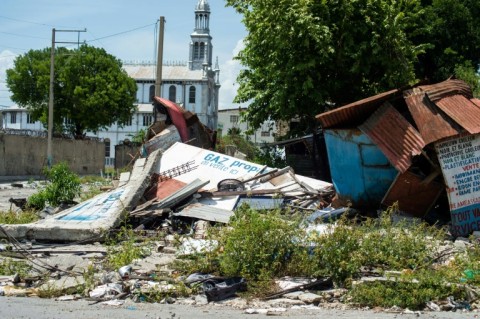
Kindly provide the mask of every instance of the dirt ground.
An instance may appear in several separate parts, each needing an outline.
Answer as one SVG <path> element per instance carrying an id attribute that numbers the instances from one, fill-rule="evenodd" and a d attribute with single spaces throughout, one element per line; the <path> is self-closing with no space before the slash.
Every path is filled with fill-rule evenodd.
<path id="1" fill-rule="evenodd" d="M 0 211 L 7 211 L 11 209 L 16 210 L 17 208 L 16 206 L 11 204 L 9 201 L 10 198 L 26 198 L 37 191 L 35 182 L 31 182 L 23 180 L 19 181 L 4 181 L 0 182 Z M 18 187 L 21 185 L 23 187 Z"/>

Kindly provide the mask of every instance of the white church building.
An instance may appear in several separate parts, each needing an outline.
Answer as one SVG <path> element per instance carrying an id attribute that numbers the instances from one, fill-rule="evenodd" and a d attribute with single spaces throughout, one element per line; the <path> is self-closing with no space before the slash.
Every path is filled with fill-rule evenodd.
<path id="1" fill-rule="evenodd" d="M 202 123 L 212 129 L 216 129 L 218 118 L 218 107 L 220 83 L 219 76 L 220 72 L 218 58 L 213 66 L 213 46 L 209 27 L 211 10 L 207 0 L 199 0 L 195 8 L 194 30 L 190 37 L 188 62 L 182 63 L 163 63 L 162 68 L 161 96 L 177 103 L 189 111 L 196 113 Z M 153 107 L 152 103 L 155 90 L 155 83 L 157 71 L 157 65 L 153 63 L 149 64 L 141 64 L 124 63 L 123 67 L 127 74 L 135 80 L 137 85 L 137 110 L 133 115 L 130 121 L 121 127 L 115 123 L 106 130 L 100 131 L 96 134 L 91 133 L 86 135 L 105 139 L 105 163 L 107 167 L 114 165 L 115 145 L 122 144 L 125 140 L 129 140 L 142 129 L 146 129 L 153 121 Z M 42 131 L 46 130 L 40 122 L 32 121 L 28 110 L 15 106 L 1 110 L 3 119 L 0 124 L 3 129 L 14 129 L 19 130 Z"/>

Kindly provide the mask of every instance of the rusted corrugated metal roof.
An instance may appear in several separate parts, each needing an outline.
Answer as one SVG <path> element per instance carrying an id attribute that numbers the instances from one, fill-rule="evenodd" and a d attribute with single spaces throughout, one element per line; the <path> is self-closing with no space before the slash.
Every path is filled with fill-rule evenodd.
<path id="1" fill-rule="evenodd" d="M 444 189 L 444 185 L 433 181 L 429 183 L 425 183 L 423 178 L 420 177 L 409 171 L 398 175 L 382 202 L 383 206 L 390 206 L 397 202 L 399 206 L 399 210 L 407 212 L 417 217 L 422 217 L 429 212 L 441 193 Z"/>
<path id="2" fill-rule="evenodd" d="M 349 104 L 334 110 L 323 113 L 316 116 L 316 119 L 321 122 L 323 128 L 328 128 L 336 126 L 340 124 L 346 127 L 353 125 L 362 123 L 366 119 L 381 105 L 386 101 L 391 99 L 396 96 L 401 94 L 401 90 L 395 89 Z"/>
<path id="3" fill-rule="evenodd" d="M 431 143 L 444 138 L 454 136 L 460 133 L 460 128 L 451 121 L 446 114 L 433 104 L 427 100 L 424 93 L 409 95 L 412 92 L 406 92 L 405 96 L 405 100 L 409 110 L 424 141 L 427 144 Z"/>
<path id="4" fill-rule="evenodd" d="M 386 102 L 384 105 L 371 115 L 359 128 L 379 147 L 395 168 L 401 172 L 406 172 L 411 165 L 412 156 L 421 154 L 422 149 L 425 145 L 421 135 L 390 103 Z"/>
<path id="5" fill-rule="evenodd" d="M 462 95 L 452 95 L 438 100 L 435 104 L 451 118 L 471 134 L 480 133 L 480 108 L 475 104 L 464 96 Z"/>
<path id="6" fill-rule="evenodd" d="M 450 79 L 445 81 L 431 85 L 420 86 L 414 89 L 416 93 L 421 91 L 427 93 L 430 100 L 435 103 L 439 100 L 449 96 L 456 95 L 462 95 L 470 99 L 473 97 L 471 89 L 468 84 L 463 81 L 454 79 Z"/>

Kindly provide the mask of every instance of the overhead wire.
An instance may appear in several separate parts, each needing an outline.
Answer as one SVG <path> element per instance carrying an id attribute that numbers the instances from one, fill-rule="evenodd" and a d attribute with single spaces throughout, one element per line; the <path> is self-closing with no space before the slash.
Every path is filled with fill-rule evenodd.
<path id="1" fill-rule="evenodd" d="M 52 25 L 43 23 L 36 22 L 25 20 L 14 18 L 9 17 L 1 15 L 0 14 L 0 18 L 1 18 L 14 21 L 27 23 L 44 26 L 49 27 L 55 27 L 70 28 L 72 29 L 77 27 L 65 26 L 58 25 L 56 26 Z"/>
<path id="2" fill-rule="evenodd" d="M 150 24 L 132 29 L 124 31 L 110 35 L 94 39 L 86 41 L 85 42 L 87 43 L 96 41 L 112 37 L 122 35 L 128 33 L 145 28 L 149 27 L 157 23 L 152 23 Z"/>
<path id="3" fill-rule="evenodd" d="M 7 32 L 0 31 L 1 34 L 5 34 L 10 35 L 21 37 L 37 39 L 48 40 L 50 39 L 43 37 L 32 36 L 23 34 L 19 34 L 15 33 Z"/>

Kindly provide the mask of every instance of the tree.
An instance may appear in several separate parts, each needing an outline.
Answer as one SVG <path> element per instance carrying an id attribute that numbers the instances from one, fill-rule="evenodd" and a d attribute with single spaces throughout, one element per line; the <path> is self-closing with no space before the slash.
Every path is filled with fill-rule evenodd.
<path id="1" fill-rule="evenodd" d="M 244 40 L 245 46 L 237 58 L 245 68 L 238 77 L 239 87 L 235 102 L 249 102 L 249 107 L 244 116 L 252 128 L 258 128 L 264 120 L 289 120 L 295 117 L 300 119 L 304 131 L 315 131 L 314 116 L 324 111 L 385 91 L 416 83 L 421 80 L 441 81 L 450 76 L 467 77 L 473 83 L 480 61 L 480 0 L 363 0 L 349 1 L 325 0 L 226 0 L 228 6 L 232 6 L 242 15 L 248 34 Z"/>
<path id="2" fill-rule="evenodd" d="M 246 68 L 241 71 L 238 80 L 240 86 L 235 101 L 251 103 L 245 115 L 246 119 L 253 127 L 259 127 L 263 121 L 270 119 L 276 121 L 299 117 L 306 131 L 315 130 L 314 115 L 329 109 L 375 93 L 414 82 L 415 78 L 414 64 L 418 55 L 424 51 L 424 46 L 412 43 L 406 35 L 417 27 L 423 13 L 418 0 L 341 1 L 333 0 L 227 0 L 227 5 L 234 7 L 242 16 L 248 33 L 244 41 L 246 45 L 237 57 Z"/>
<path id="3" fill-rule="evenodd" d="M 429 47 L 425 51 L 425 53 L 420 55 L 417 67 L 417 74 L 420 79 L 427 79 L 433 82 L 442 81 L 451 76 L 454 75 L 468 81 L 472 74 L 479 70 L 480 62 L 480 1 L 476 0 L 424 0 L 423 3 L 425 14 L 424 24 L 420 32 L 416 32 L 411 35 L 412 40 L 416 43 L 428 43 Z M 470 69 L 469 73 L 470 75 L 464 78 L 466 69 Z"/>
<path id="4" fill-rule="evenodd" d="M 77 137 L 83 137 L 87 130 L 95 132 L 101 129 L 105 129 L 114 122 L 125 123 L 130 119 L 135 109 L 136 84 L 134 80 L 130 78 L 122 68 L 121 61 L 109 54 L 105 50 L 84 44 L 77 49 L 56 48 L 55 53 L 54 101 L 54 127 L 56 131 L 68 132 Z M 49 86 L 50 78 L 50 48 L 40 50 L 32 50 L 16 58 L 13 69 L 7 70 L 7 85 L 12 93 L 12 100 L 30 111 L 34 120 L 41 120 L 46 127 L 48 116 Z"/>

